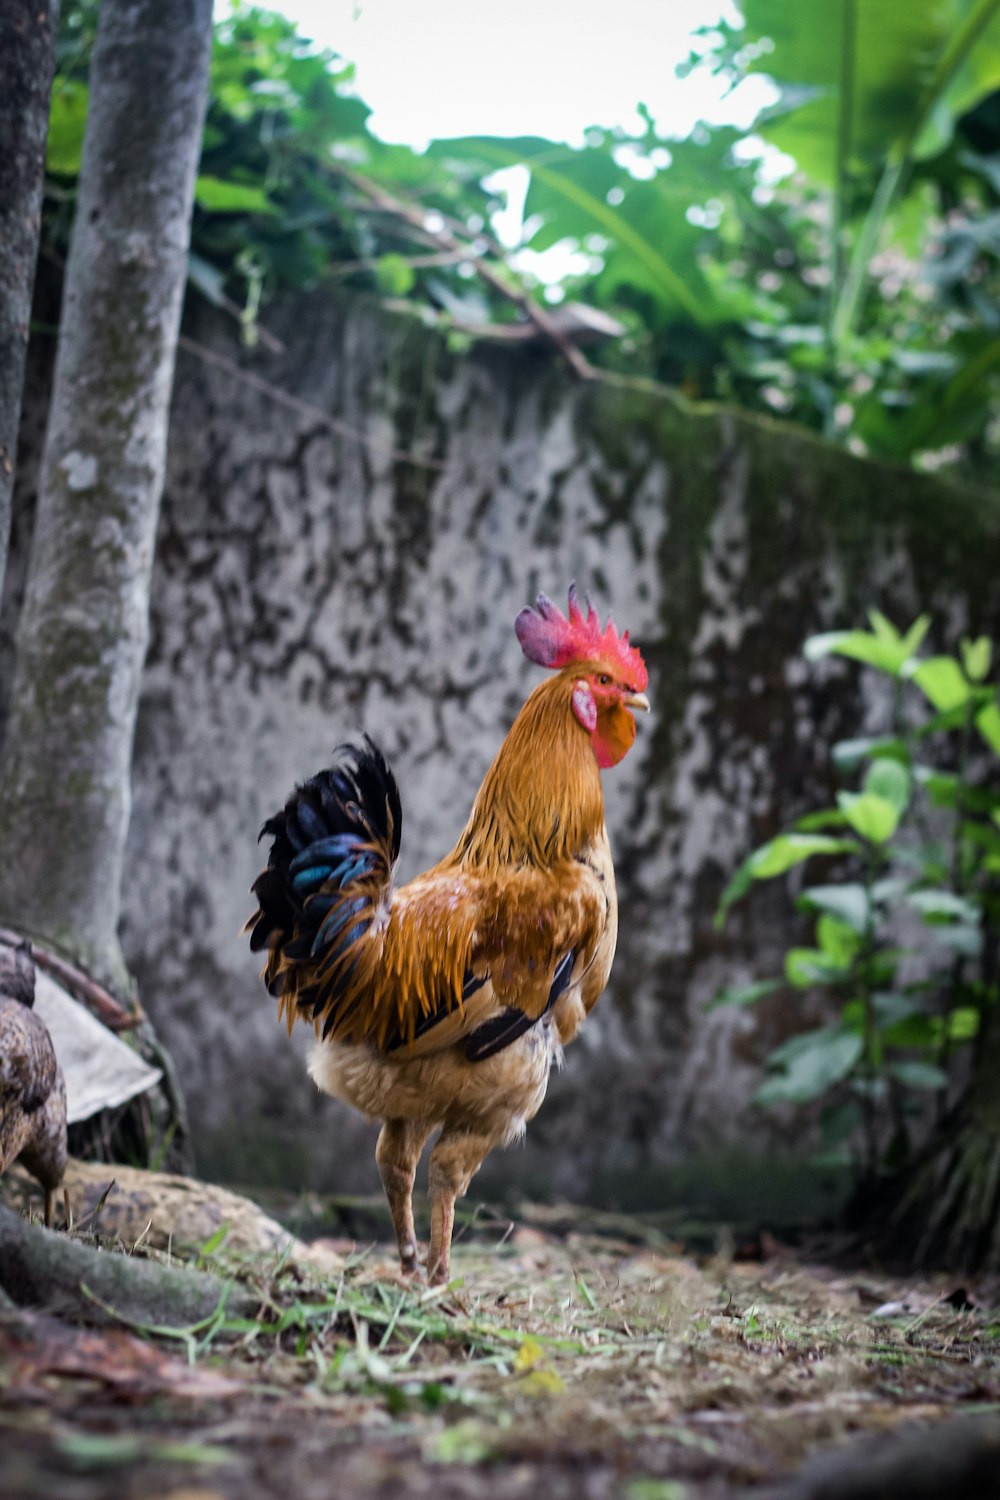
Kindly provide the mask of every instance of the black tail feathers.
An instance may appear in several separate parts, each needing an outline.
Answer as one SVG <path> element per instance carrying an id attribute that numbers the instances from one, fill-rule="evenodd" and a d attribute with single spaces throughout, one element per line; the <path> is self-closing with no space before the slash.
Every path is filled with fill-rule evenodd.
<path id="1" fill-rule="evenodd" d="M 272 838 L 267 867 L 252 886 L 260 907 L 248 923 L 252 950 L 270 950 L 264 978 L 271 993 L 282 997 L 291 1011 L 317 1017 L 332 1007 L 353 971 L 352 949 L 367 933 L 391 890 L 393 866 L 399 854 L 402 814 L 397 782 L 380 750 L 366 735 L 362 743 L 337 746 L 333 765 L 296 788 L 282 810 L 265 823 L 259 836 Z"/>

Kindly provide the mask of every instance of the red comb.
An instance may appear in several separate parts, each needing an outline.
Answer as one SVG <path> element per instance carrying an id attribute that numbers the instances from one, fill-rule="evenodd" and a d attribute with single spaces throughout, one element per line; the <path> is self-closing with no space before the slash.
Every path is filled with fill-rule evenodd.
<path id="1" fill-rule="evenodd" d="M 538 595 L 535 606 L 522 608 L 515 621 L 515 630 L 523 651 L 528 659 L 542 666 L 557 670 L 572 663 L 596 660 L 612 663 L 622 672 L 629 686 L 638 691 L 644 691 L 648 683 L 648 674 L 640 652 L 629 644 L 628 630 L 620 638 L 610 617 L 602 632 L 599 616 L 586 595 L 586 614 L 581 610 L 575 584 L 571 584 L 568 593 L 568 618 L 543 594 Z"/>

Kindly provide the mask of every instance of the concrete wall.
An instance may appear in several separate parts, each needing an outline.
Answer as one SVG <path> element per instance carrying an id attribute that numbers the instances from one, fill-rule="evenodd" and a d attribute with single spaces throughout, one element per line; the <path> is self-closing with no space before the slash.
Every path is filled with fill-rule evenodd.
<path id="1" fill-rule="evenodd" d="M 416 324 L 389 321 L 367 306 L 315 299 L 271 316 L 287 355 L 241 355 L 228 328 L 205 312 L 187 326 L 215 360 L 180 353 L 153 602 L 153 632 L 137 739 L 124 940 L 146 1006 L 181 1067 L 203 1165 L 243 1178 L 373 1189 L 372 1129 L 314 1091 L 300 1064 L 306 1037 L 285 1038 L 240 931 L 261 857 L 254 840 L 264 817 L 350 733 L 365 727 L 389 755 L 403 790 L 403 878 L 445 853 L 459 829 L 487 765 L 536 675 L 517 648 L 512 619 L 540 588 L 560 600 L 574 577 L 644 649 L 654 710 L 625 763 L 604 775 L 623 917 L 613 984 L 573 1048 L 524 1149 L 491 1162 L 487 1187 L 510 1175 L 533 1190 L 592 1193 L 613 1178 L 735 1142 L 763 1151 L 783 1142 L 786 1126 L 750 1105 L 763 1058 L 780 1037 L 817 1014 L 798 996 L 776 996 L 753 1011 L 704 1010 L 720 985 L 773 972 L 778 953 L 801 929 L 780 883 L 761 889 L 720 935 L 711 924 L 721 887 L 748 849 L 829 792 L 828 745 L 877 721 L 885 705 L 859 697 L 857 671 L 842 662 L 806 668 L 800 645 L 815 630 L 860 622 L 873 603 L 904 625 L 922 608 L 934 612 L 938 646 L 954 645 L 959 629 L 1000 626 L 996 499 L 849 457 L 796 430 L 724 410 L 691 408 L 660 387 L 614 382 L 577 386 L 546 351 L 486 351 L 459 358 Z M 17 548 L 25 548 L 44 375 L 42 359 L 26 424 Z M 225 368 L 232 361 L 301 402 L 293 408 Z"/>

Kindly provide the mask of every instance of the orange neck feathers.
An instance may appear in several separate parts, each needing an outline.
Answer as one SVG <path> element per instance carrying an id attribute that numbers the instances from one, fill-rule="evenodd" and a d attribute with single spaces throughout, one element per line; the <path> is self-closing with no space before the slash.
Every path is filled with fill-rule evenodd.
<path id="1" fill-rule="evenodd" d="M 598 837 L 604 825 L 604 807 L 598 762 L 592 738 L 571 709 L 576 672 L 571 666 L 539 684 L 526 701 L 484 779 L 465 829 L 446 863 L 489 868 L 524 861 L 547 866 L 571 860 Z"/>

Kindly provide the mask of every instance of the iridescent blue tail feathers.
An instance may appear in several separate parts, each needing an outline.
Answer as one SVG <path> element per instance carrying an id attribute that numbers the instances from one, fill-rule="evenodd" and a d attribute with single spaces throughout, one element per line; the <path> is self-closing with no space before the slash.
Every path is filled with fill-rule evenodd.
<path id="1" fill-rule="evenodd" d="M 270 994 L 289 999 L 292 1014 L 315 1018 L 327 1011 L 327 1024 L 344 1018 L 336 1003 L 353 975 L 355 945 L 364 939 L 391 897 L 393 870 L 399 852 L 402 814 L 397 782 L 379 749 L 366 735 L 361 743 L 337 746 L 332 765 L 295 789 L 282 810 L 264 823 L 260 836 L 272 839 L 267 867 L 252 887 L 260 907 L 247 924 L 253 951 L 269 951 L 264 976 Z"/>

